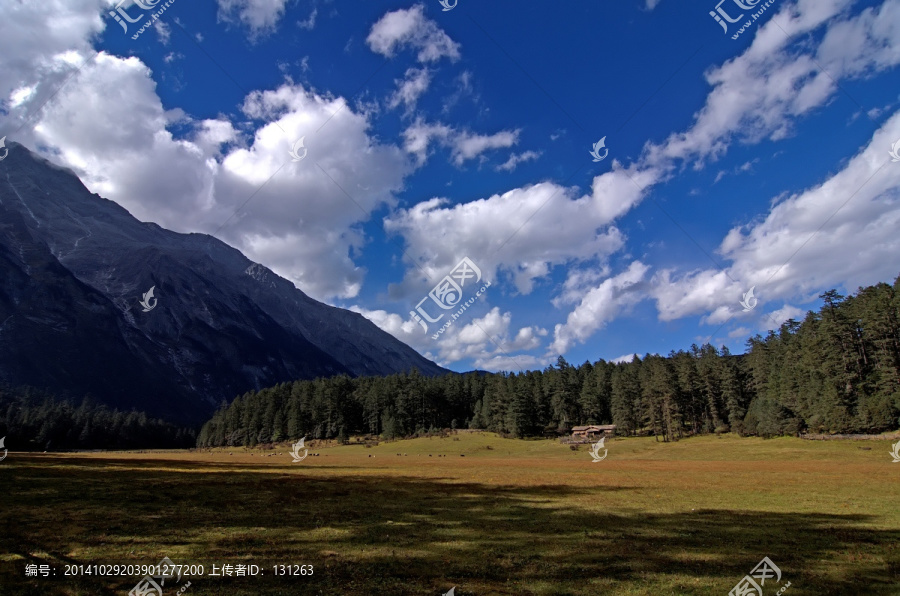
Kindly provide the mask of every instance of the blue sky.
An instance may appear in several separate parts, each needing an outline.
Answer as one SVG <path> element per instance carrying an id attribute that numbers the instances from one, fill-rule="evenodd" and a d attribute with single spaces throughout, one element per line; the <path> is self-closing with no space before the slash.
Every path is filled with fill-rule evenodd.
<path id="1" fill-rule="evenodd" d="M 119 3 L 106 0 L 55 0 L 39 5 L 3 4 L 0 19 L 12 25 L 0 41 L 0 132 L 77 171 L 90 189 L 121 204 L 139 218 L 182 232 L 210 232 L 282 275 L 317 299 L 362 313 L 384 329 L 450 369 L 541 369 L 562 354 L 571 362 L 661 353 L 707 341 L 742 353 L 746 339 L 818 307 L 818 294 L 835 286 L 845 292 L 899 275 L 900 166 L 889 153 L 900 138 L 900 1 L 789 0 L 680 3 L 673 0 L 543 3 L 460 1 L 446 12 L 439 3 L 244 0 L 172 1 L 154 26 L 132 38 L 164 3 L 147 10 L 127 0 L 120 7 L 134 21 L 127 34 L 108 14 Z M 466 256 L 481 270 L 482 281 L 470 280 L 441 307 L 427 295 Z M 441 319 L 424 329 L 410 314 L 424 297 L 423 311 Z M 596 163 L 588 151 L 603 136 L 608 155 Z M 301 136 L 307 154 L 297 163 L 288 152 Z M 467 300 L 473 303 L 435 339 L 437 332 Z M 709 13 L 734 17 L 727 34 Z M 756 303 L 747 311 L 740 301 L 752 286 Z"/>

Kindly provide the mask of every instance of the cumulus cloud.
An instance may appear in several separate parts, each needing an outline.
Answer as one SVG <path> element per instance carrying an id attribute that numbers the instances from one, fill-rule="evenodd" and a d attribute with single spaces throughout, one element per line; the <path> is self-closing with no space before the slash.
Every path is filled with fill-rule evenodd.
<path id="1" fill-rule="evenodd" d="M 817 29 L 825 23 L 837 18 L 852 4 L 852 0 L 799 0 L 787 6 L 760 27 L 750 47 L 742 54 L 707 72 L 706 77 L 712 89 L 689 131 L 672 134 L 662 145 L 648 145 L 643 159 L 662 168 L 669 166 L 673 160 L 693 160 L 696 167 L 722 156 L 735 138 L 752 144 L 766 138 L 777 140 L 789 135 L 796 119 L 824 105 L 835 93 L 842 78 L 862 76 L 900 64 L 900 24 L 900 2 L 889 0 L 876 9 L 868 8 L 857 15 L 830 23 L 820 44 L 810 51 L 808 44 L 786 47 L 794 38 Z"/>
<path id="2" fill-rule="evenodd" d="M 538 361 L 535 357 L 517 352 L 529 351 L 541 344 L 539 338 L 547 334 L 546 330 L 535 327 L 520 328 L 515 334 L 511 335 L 512 314 L 507 311 L 503 313 L 499 307 L 493 307 L 484 316 L 473 318 L 470 322 L 463 324 L 459 322 L 448 328 L 434 343 L 431 349 L 437 351 L 436 356 L 439 362 L 453 363 L 463 360 L 471 360 L 476 368 L 523 370 Z"/>
<path id="3" fill-rule="evenodd" d="M 424 5 L 418 4 L 409 9 L 402 9 L 388 13 L 372 26 L 366 41 L 372 51 L 392 58 L 399 49 L 410 48 L 418 52 L 417 59 L 421 62 L 435 62 L 445 57 L 454 61 L 460 58 L 459 44 L 455 42 L 433 21 L 424 16 Z"/>
<path id="4" fill-rule="evenodd" d="M 268 30 L 274 29 L 284 13 L 287 0 L 217 0 L 219 8 L 219 18 L 224 21 L 231 21 L 238 20 L 250 29 L 255 35 Z"/>
<path id="5" fill-rule="evenodd" d="M 842 285 L 852 288 L 894 278 L 897 274 L 896 254 L 900 254 L 900 240 L 895 232 L 900 226 L 900 168 L 892 167 L 887 151 L 900 135 L 900 112 L 896 112 L 873 135 L 869 143 L 838 172 L 820 184 L 775 202 L 766 217 L 749 225 L 733 227 L 719 245 L 718 252 L 732 263 L 727 270 L 698 270 L 675 276 L 669 270 L 658 273 L 653 292 L 663 321 L 705 312 L 708 324 L 720 324 L 732 318 L 767 317 L 761 324 L 776 326 L 788 318 L 804 314 L 795 307 L 766 308 L 791 299 L 814 297 L 820 289 Z M 739 303 L 742 294 L 753 286 L 760 305 L 750 313 L 744 313 Z"/>
<path id="6" fill-rule="evenodd" d="M 849 16 L 850 0 L 801 0 L 788 4 L 755 30 L 752 44 L 740 55 L 706 72 L 710 93 L 688 128 L 646 146 L 638 161 L 627 165 L 616 161 L 584 191 L 545 180 L 460 204 L 439 196 L 385 217 L 385 231 L 402 236 L 410 254 L 423 255 L 392 290 L 394 296 L 422 295 L 464 255 L 476 260 L 488 280 L 509 280 L 517 292 L 528 294 L 559 265 L 570 268 L 553 304 L 572 305 L 565 322 L 555 327 L 550 349 L 561 353 L 592 335 L 642 297 L 653 296 L 663 321 L 700 314 L 709 325 L 737 318 L 747 326 L 766 313 L 774 321 L 800 313 L 795 304 L 833 284 L 859 285 L 896 276 L 898 212 L 897 169 L 883 168 L 887 149 L 900 133 L 895 113 L 860 151 L 827 180 L 804 191 L 775 198 L 768 212 L 728 233 L 719 248 L 728 270 L 659 271 L 648 280 L 650 267 L 636 260 L 624 271 L 611 270 L 609 257 L 626 245 L 616 221 L 635 207 L 653 186 L 677 174 L 679 164 L 700 167 L 723 156 L 735 142 L 750 143 L 790 136 L 797 121 L 829 103 L 845 79 L 869 77 L 900 64 L 900 0 L 889 0 Z M 367 243 L 361 227 L 374 209 L 392 206 L 405 177 L 438 146 L 447 149 L 452 162 L 458 166 L 519 143 L 518 129 L 481 134 L 439 122 L 416 121 L 402 133 L 402 148 L 374 139 L 370 114 L 350 107 L 345 99 L 291 84 L 249 93 L 237 116 L 194 117 L 162 104 L 149 68 L 138 58 L 95 54 L 90 41 L 107 26 L 102 16 L 112 0 L 50 0 L 40 3 L 0 3 L 0 20 L 9 26 L 0 40 L 0 95 L 4 100 L 3 126 L 11 130 L 37 115 L 14 139 L 32 147 L 47 147 L 52 158 L 76 169 L 91 189 L 117 201 L 141 218 L 181 231 L 219 231 L 219 236 L 293 281 L 314 297 L 354 297 L 366 275 L 353 258 Z M 537 349 L 548 333 L 535 327 L 511 328 L 512 316 L 496 307 L 466 324 L 454 325 L 437 344 L 429 344 L 419 325 L 389 311 L 367 311 L 369 318 L 445 363 L 467 358 L 486 368 L 516 368 L 541 362 L 518 352 Z M 373 52 L 390 57 L 410 49 L 421 64 L 407 71 L 389 102 L 410 110 L 427 89 L 435 62 L 460 58 L 460 47 L 419 6 L 387 13 L 372 26 L 367 41 Z M 260 32 L 275 27 L 283 15 L 285 0 L 219 0 L 220 15 Z M 743 313 L 737 301 L 755 283 L 761 304 L 753 313 Z M 310 155 L 302 163 L 291 163 L 287 151 L 303 135 Z M 537 156 L 525 150 L 495 168 L 508 171 Z M 38 110 L 66 79 L 81 68 L 42 112 Z M 193 132 L 175 137 L 170 131 L 175 121 Z"/>
<path id="7" fill-rule="evenodd" d="M 389 99 L 388 104 L 390 108 L 395 108 L 403 104 L 407 111 L 411 111 L 415 106 L 419 98 L 429 87 L 431 80 L 431 72 L 426 68 L 411 68 L 406 71 L 403 79 L 396 80 L 397 89 Z"/>
<path id="8" fill-rule="evenodd" d="M 417 345 L 422 346 L 426 344 L 427 332 L 408 315 L 403 316 L 383 310 L 370 310 L 358 305 L 352 305 L 348 310 L 361 314 L 382 329 L 408 345 Z"/>
<path id="9" fill-rule="evenodd" d="M 640 285 L 649 269 L 645 264 L 635 261 L 623 272 L 607 279 L 595 287 L 589 289 L 574 310 L 570 312 L 564 324 L 557 324 L 554 330 L 554 339 L 549 348 L 551 354 L 565 354 L 575 343 L 584 341 L 620 314 L 627 311 L 643 298 L 644 293 Z"/>
<path id="10" fill-rule="evenodd" d="M 380 144 L 368 135 L 369 122 L 366 116 L 351 109 L 343 98 L 324 97 L 299 86 L 284 85 L 278 89 L 252 92 L 242 108 L 247 116 L 261 122 L 249 147 L 233 149 L 221 162 L 221 175 L 217 178 L 216 196 L 218 205 L 237 210 L 249 196 L 254 196 L 252 209 L 238 211 L 240 225 L 225 227 L 220 234 L 248 251 L 250 257 L 259 259 L 315 296 L 353 297 L 358 292 L 364 271 L 355 266 L 350 255 L 363 247 L 363 235 L 357 226 L 368 219 L 371 212 L 380 206 L 394 204 L 394 194 L 402 188 L 404 178 L 411 170 L 411 165 L 402 150 L 392 145 Z M 288 152 L 293 142 L 304 136 L 307 158 L 298 164 L 290 162 Z"/>
<path id="11" fill-rule="evenodd" d="M 624 245 L 624 239 L 612 223 L 639 203 L 651 187 L 675 174 L 679 160 L 700 168 L 708 161 L 720 158 L 736 140 L 752 144 L 766 138 L 779 139 L 791 133 L 794 121 L 824 105 L 835 93 L 840 78 L 864 76 L 893 67 L 900 60 L 897 11 L 900 2 L 892 0 L 852 17 L 844 16 L 851 0 L 800 1 L 785 7 L 757 30 L 753 44 L 741 55 L 707 72 L 706 77 L 712 89 L 689 130 L 671 134 L 662 144 L 647 144 L 639 160 L 626 168 L 614 161 L 613 170 L 594 178 L 590 195 L 581 196 L 547 181 L 459 205 L 437 197 L 386 219 L 386 229 L 402 235 L 413 253 L 427 255 L 416 265 L 432 271 L 448 267 L 461 253 L 477 259 L 492 276 L 503 270 L 509 272 L 519 292 L 526 293 L 556 265 L 572 265 L 591 259 L 600 262 Z M 696 271 L 687 273 L 659 272 L 652 285 L 662 321 L 705 311 L 708 324 L 720 323 L 735 315 L 733 307 L 751 284 L 749 272 Z M 407 131 L 405 148 L 424 161 L 430 141 L 450 138 L 452 127 L 418 122 Z M 592 319 L 585 329 L 595 330 L 609 319 L 593 304 L 579 304 L 569 317 Z M 591 334 L 562 324 L 553 345 L 560 352 Z M 804 43 L 788 47 L 792 40 L 825 24 L 830 24 L 819 45 Z M 529 218 L 540 210 L 539 224 Z M 815 64 L 827 64 L 828 75 Z M 732 257 L 728 250 L 725 242 L 722 254 Z M 767 253 L 764 242 L 756 250 Z M 565 238 L 565 247 L 553 239 Z M 674 275 L 677 283 L 665 283 Z"/>
<path id="12" fill-rule="evenodd" d="M 74 169 L 91 190 L 118 202 L 139 218 L 178 231 L 218 232 L 218 236 L 292 281 L 315 298 L 352 297 L 359 291 L 365 272 L 352 259 L 366 242 L 359 227 L 379 205 L 391 205 L 412 165 L 406 153 L 398 147 L 378 143 L 368 135 L 370 123 L 366 115 L 354 111 L 343 98 L 319 95 L 301 86 L 286 84 L 276 89 L 252 92 L 242 105 L 243 120 L 237 123 L 223 117 L 196 121 L 176 110 L 166 110 L 157 94 L 151 71 L 136 57 L 120 58 L 101 53 L 68 82 L 43 110 L 30 135 L 14 138 L 28 145 L 49 147 L 54 159 Z M 22 103 L 15 111 L 27 112 L 41 97 L 41 84 L 23 72 L 20 79 L 38 92 L 18 93 Z M 310 158 L 292 164 L 289 154 L 293 141 L 304 135 Z M 184 138 L 175 138 L 167 128 L 176 120 L 195 131 Z M 48 65 L 60 69 L 69 62 L 58 60 Z"/>
<path id="13" fill-rule="evenodd" d="M 474 133 L 466 130 L 462 130 L 440 123 L 428 123 L 419 118 L 403 132 L 405 150 L 414 155 L 420 165 L 428 159 L 430 145 L 435 142 L 451 150 L 451 159 L 457 166 L 461 166 L 467 161 L 474 159 L 491 150 L 511 147 L 518 142 L 519 130 L 509 131 L 502 131 L 489 135 Z"/>
<path id="14" fill-rule="evenodd" d="M 452 204 L 445 198 L 433 198 L 404 210 L 399 210 L 384 219 L 387 232 L 403 235 L 410 254 L 425 255 L 408 274 L 404 284 L 393 289 L 397 295 L 421 292 L 423 285 L 416 271 L 425 270 L 432 279 L 440 279 L 438 272 L 449 271 L 462 256 L 468 256 L 480 266 L 488 279 L 494 280 L 501 269 L 509 274 L 517 290 L 524 294 L 531 293 L 535 280 L 546 277 L 551 266 L 590 260 L 602 261 L 622 247 L 625 238 L 612 222 L 638 201 L 642 193 L 636 182 L 656 178 L 656 173 L 625 169 L 615 161 L 611 171 L 597 177 L 589 194 L 579 195 L 576 190 L 550 182 L 543 182 L 463 204 Z"/>
<path id="15" fill-rule="evenodd" d="M 639 356 L 634 353 L 626 354 L 613 359 L 609 362 L 615 363 L 613 364 L 628 363 L 633 362 L 635 357 Z"/>
<path id="16" fill-rule="evenodd" d="M 456 165 L 462 165 L 465 161 L 473 159 L 490 150 L 510 147 L 518 142 L 519 130 L 514 131 L 503 131 L 490 135 L 477 134 L 462 132 L 452 136 L 450 144 L 453 149 L 453 160 Z"/>
<path id="17" fill-rule="evenodd" d="M 171 27 L 161 20 L 160 20 L 155 23 L 154 28 L 157 34 L 160 41 L 163 45 L 168 45 L 171 37 Z"/>
<path id="18" fill-rule="evenodd" d="M 481 317 L 474 317 L 467 322 L 461 318 L 448 328 L 436 340 L 432 337 L 439 327 L 433 323 L 427 332 L 409 316 L 403 316 L 383 310 L 369 310 L 356 304 L 348 309 L 361 314 L 385 331 L 443 365 L 447 365 L 469 358 L 475 367 L 491 370 L 522 370 L 546 365 L 550 361 L 523 353 L 541 346 L 542 339 L 547 335 L 547 330 L 534 326 L 522 327 L 513 333 L 511 328 L 512 314 L 494 307 Z"/>
<path id="19" fill-rule="evenodd" d="M 496 167 L 497 171 L 514 171 L 519 164 L 538 159 L 541 155 L 541 153 L 530 150 L 518 154 L 512 153 L 506 162 Z"/>
<path id="20" fill-rule="evenodd" d="M 789 320 L 802 321 L 806 313 L 806 311 L 791 305 L 785 305 L 785 306 L 770 313 L 769 313 L 767 317 L 772 324 L 771 326 L 766 326 L 766 328 L 778 327 Z"/>
<path id="21" fill-rule="evenodd" d="M 90 40 L 105 29 L 107 22 L 101 15 L 106 5 L 102 0 L 49 0 L 41 3 L 23 2 L 0 2 L 0 21 L 5 24 L 0 40 L 0 90 L 0 118 L 5 130 L 16 130 L 26 124 L 26 119 L 32 117 L 39 107 L 49 100 L 65 81 L 96 55 Z M 31 139 L 31 128 L 27 127 L 14 139 L 27 144 Z M 121 32 L 114 21 L 109 21 Z"/>
<path id="22" fill-rule="evenodd" d="M 318 14 L 318 9 L 314 8 L 309 16 L 306 20 L 300 21 L 296 24 L 302 29 L 311 30 L 315 28 L 315 26 Z"/>

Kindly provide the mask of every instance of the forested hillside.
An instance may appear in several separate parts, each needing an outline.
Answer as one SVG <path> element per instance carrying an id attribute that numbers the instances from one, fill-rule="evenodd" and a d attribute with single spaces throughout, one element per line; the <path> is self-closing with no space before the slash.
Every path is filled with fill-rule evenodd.
<path id="1" fill-rule="evenodd" d="M 218 411 L 200 432 L 199 445 L 246 445 L 297 438 L 343 438 L 356 433 L 380 434 L 387 438 L 414 434 L 445 427 L 481 428 L 521 436 L 548 434 L 576 424 L 614 423 L 623 434 L 651 433 L 669 441 L 691 433 L 728 432 L 766 436 L 804 432 L 879 432 L 900 427 L 900 276 L 892 286 L 884 283 L 861 289 L 853 297 L 843 297 L 833 290 L 821 295 L 825 303 L 818 313 L 810 311 L 802 322 L 788 320 L 776 331 L 749 339 L 747 355 L 735 356 L 709 345 L 671 353 L 666 357 L 651 355 L 626 363 L 596 362 L 573 366 L 561 358 L 546 370 L 512 374 L 467 374 L 428 378 L 413 374 L 351 379 L 346 377 L 286 383 L 255 393 L 246 393 Z"/>
<path id="2" fill-rule="evenodd" d="M 143 412 L 114 410 L 87 397 L 79 403 L 57 399 L 47 394 L 30 389 L 16 390 L 0 389 L 0 437 L 6 437 L 6 448 L 14 451 L 88 449 L 189 448 L 195 443 L 196 430 L 183 428 L 161 420 L 150 418 Z"/>
<path id="3" fill-rule="evenodd" d="M 810 311 L 802 322 L 787 320 L 778 331 L 749 339 L 747 355 L 735 356 L 709 345 L 671 353 L 666 357 L 651 355 L 626 363 L 596 362 L 573 366 L 561 358 L 546 370 L 512 374 L 467 374 L 428 378 L 414 374 L 352 379 L 345 377 L 282 384 L 256 393 L 246 393 L 221 410 L 200 430 L 199 445 L 245 445 L 299 438 L 343 438 L 355 433 L 379 434 L 388 437 L 405 436 L 445 427 L 483 428 L 519 436 L 547 434 L 576 424 L 613 423 L 621 433 L 652 433 L 668 441 L 692 433 L 724 432 L 768 436 L 805 432 L 877 432 L 900 427 L 900 276 L 892 285 L 882 284 L 860 289 L 854 297 L 844 297 L 832 290 L 822 295 L 825 304 L 818 313 Z"/>

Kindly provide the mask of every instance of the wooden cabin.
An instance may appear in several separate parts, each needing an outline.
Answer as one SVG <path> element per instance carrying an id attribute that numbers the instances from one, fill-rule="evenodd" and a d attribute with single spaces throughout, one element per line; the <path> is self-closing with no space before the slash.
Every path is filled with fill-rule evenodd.
<path id="1" fill-rule="evenodd" d="M 611 436 L 615 434 L 616 425 L 589 425 L 585 426 L 576 426 L 572 428 L 572 439 L 597 439 L 606 436 Z"/>

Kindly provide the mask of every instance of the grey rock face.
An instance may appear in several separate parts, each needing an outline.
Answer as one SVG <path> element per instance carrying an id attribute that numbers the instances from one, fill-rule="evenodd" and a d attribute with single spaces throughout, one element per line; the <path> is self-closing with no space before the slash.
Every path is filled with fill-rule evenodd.
<path id="1" fill-rule="evenodd" d="M 416 369 L 429 376 L 448 372 L 359 315 L 315 301 L 289 282 L 215 238 L 202 234 L 180 234 L 135 219 L 121 206 L 89 192 L 72 172 L 55 166 L 17 143 L 7 143 L 10 153 L 0 164 L 0 383 L 28 385 L 79 398 L 87 393 L 107 404 L 187 423 L 203 421 L 220 403 L 246 391 L 292 380 L 335 375 L 384 375 Z M 145 313 L 139 301 L 152 286 L 157 306 Z"/>

